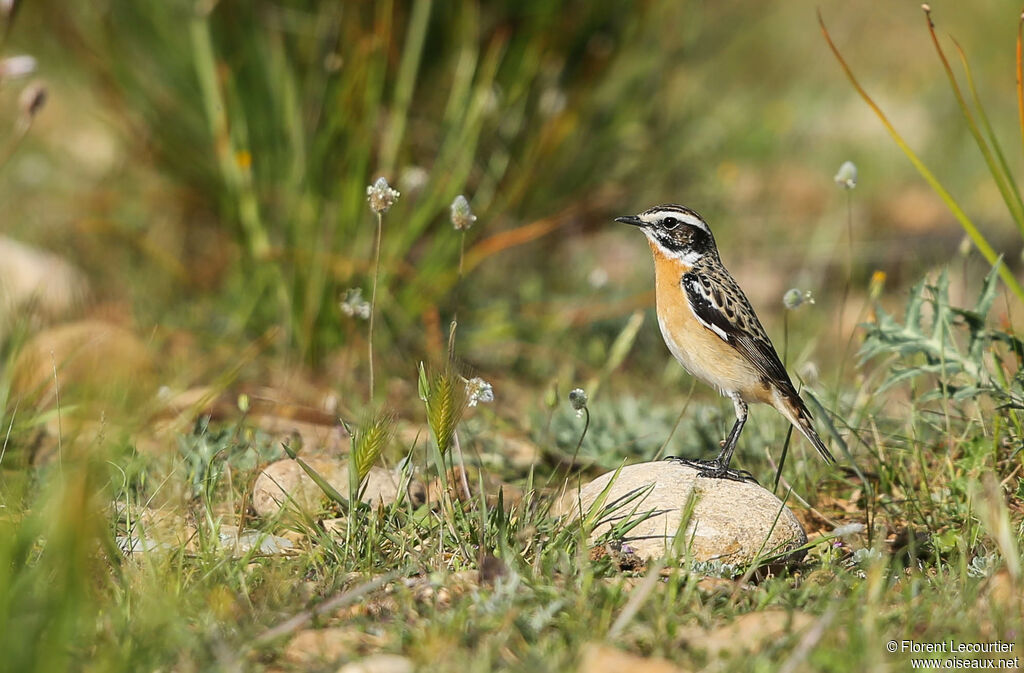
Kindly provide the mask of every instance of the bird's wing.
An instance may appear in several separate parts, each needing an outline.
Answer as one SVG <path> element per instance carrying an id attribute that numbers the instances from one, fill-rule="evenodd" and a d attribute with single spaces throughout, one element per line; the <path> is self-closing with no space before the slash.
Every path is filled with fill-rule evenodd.
<path id="1" fill-rule="evenodd" d="M 787 372 L 749 302 L 733 278 L 726 271 L 690 270 L 682 276 L 680 284 L 689 301 L 689 305 L 698 321 L 740 352 L 759 372 L 764 378 L 777 383 L 785 389 L 793 388 Z"/>

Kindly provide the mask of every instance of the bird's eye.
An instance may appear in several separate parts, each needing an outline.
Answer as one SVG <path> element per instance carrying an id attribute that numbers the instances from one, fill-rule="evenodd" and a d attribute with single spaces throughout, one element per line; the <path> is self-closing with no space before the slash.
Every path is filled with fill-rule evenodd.
<path id="1" fill-rule="evenodd" d="M 666 230 L 671 230 L 677 227 L 681 223 L 678 219 L 674 217 L 667 217 L 662 220 L 662 225 Z"/>

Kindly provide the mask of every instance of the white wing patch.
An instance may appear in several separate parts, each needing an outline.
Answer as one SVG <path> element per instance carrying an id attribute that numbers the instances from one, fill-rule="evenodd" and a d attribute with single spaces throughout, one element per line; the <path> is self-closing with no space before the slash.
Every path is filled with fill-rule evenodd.
<path id="1" fill-rule="evenodd" d="M 681 283 L 685 283 L 688 289 L 699 296 L 720 313 L 724 313 L 721 307 L 717 304 L 712 296 L 706 292 L 701 283 L 694 279 L 687 280 L 684 276 Z M 729 336 L 726 332 L 716 325 L 707 322 L 697 313 L 692 302 L 686 301 L 689 307 L 696 320 L 706 328 L 712 331 L 727 343 L 730 343 Z"/>

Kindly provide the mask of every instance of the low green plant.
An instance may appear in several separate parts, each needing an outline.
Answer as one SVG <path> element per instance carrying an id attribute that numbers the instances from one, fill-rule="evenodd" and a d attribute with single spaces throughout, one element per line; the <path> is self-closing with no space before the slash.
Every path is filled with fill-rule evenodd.
<path id="1" fill-rule="evenodd" d="M 893 370 L 876 391 L 879 395 L 892 387 L 929 374 L 938 385 L 921 399 L 948 397 L 955 400 L 975 398 L 983 394 L 991 395 L 1001 402 L 1011 403 L 1019 398 L 1019 383 L 1024 356 L 1024 342 L 1013 334 L 989 326 L 989 313 L 997 296 L 999 263 L 986 277 L 974 306 L 968 309 L 950 305 L 948 270 L 942 270 L 934 282 L 920 281 L 910 291 L 902 323 L 879 306 L 875 308 L 875 320 L 864 325 L 865 338 L 861 351 L 862 362 L 893 354 L 898 357 Z M 1013 416 L 1017 416 L 1013 406 L 1003 409 Z"/>

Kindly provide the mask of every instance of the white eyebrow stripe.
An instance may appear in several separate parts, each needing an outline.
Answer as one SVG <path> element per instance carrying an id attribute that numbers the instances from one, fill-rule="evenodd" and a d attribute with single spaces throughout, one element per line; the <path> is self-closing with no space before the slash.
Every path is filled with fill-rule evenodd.
<path id="1" fill-rule="evenodd" d="M 690 213 L 681 213 L 679 219 L 684 223 L 699 228 L 708 233 L 710 233 L 708 225 L 704 221 Z"/>
<path id="2" fill-rule="evenodd" d="M 700 229 L 710 234 L 710 230 L 707 224 L 697 215 L 691 211 L 678 207 L 663 206 L 650 209 L 640 214 L 639 218 L 648 223 L 654 223 L 666 217 L 674 217 L 678 219 L 683 223 Z"/>

